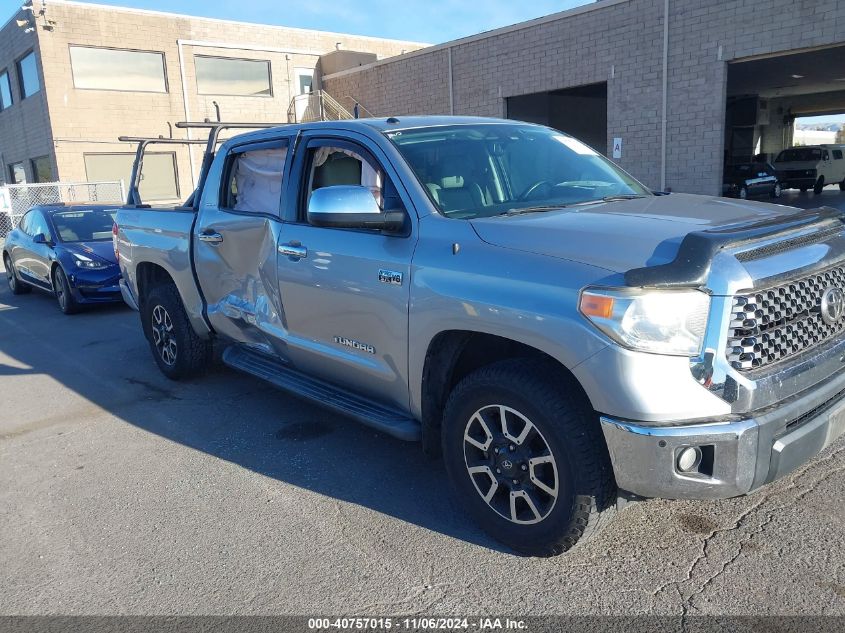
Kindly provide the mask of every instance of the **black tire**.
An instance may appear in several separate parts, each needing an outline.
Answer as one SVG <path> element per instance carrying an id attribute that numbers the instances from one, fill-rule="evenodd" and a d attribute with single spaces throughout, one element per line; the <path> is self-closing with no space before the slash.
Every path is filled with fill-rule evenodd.
<path id="1" fill-rule="evenodd" d="M 60 310 L 66 315 L 72 315 L 79 312 L 80 306 L 73 296 L 67 277 L 63 270 L 60 266 L 56 266 L 53 271 L 52 280 L 55 296 Z"/>
<path id="2" fill-rule="evenodd" d="M 592 535 L 615 513 L 616 487 L 609 456 L 596 414 L 584 400 L 577 385 L 551 362 L 517 359 L 500 362 L 480 369 L 465 377 L 452 391 L 445 408 L 442 435 L 443 457 L 452 485 L 466 509 L 486 532 L 515 551 L 529 555 L 546 557 L 560 554 Z M 527 429 L 526 421 L 536 428 L 515 447 L 506 437 L 506 445 L 499 448 L 501 439 L 487 435 L 487 452 L 466 440 L 465 435 L 478 435 L 478 419 L 489 415 L 492 407 L 494 417 L 485 420 L 484 429 L 490 430 L 498 416 L 504 416 L 507 428 Z M 517 502 L 512 498 L 520 494 L 533 496 L 531 503 L 520 501 L 521 509 L 515 512 Z M 552 456 L 552 463 L 540 464 L 541 471 L 537 471 L 537 455 Z M 554 498 L 539 488 L 538 478 L 545 479 L 546 489 L 556 491 Z M 541 441 L 545 448 L 531 457 Z M 482 490 L 492 499 L 489 504 Z M 503 414 L 500 405 L 508 410 Z"/>
<path id="3" fill-rule="evenodd" d="M 780 184 L 781 183 L 776 183 L 773 188 L 770 194 L 771 198 L 777 199 L 781 197 L 782 193 L 782 188 Z"/>
<path id="4" fill-rule="evenodd" d="M 738 197 L 743 200 L 748 198 L 748 190 L 746 186 L 742 186 L 739 191 L 738 193 Z"/>
<path id="5" fill-rule="evenodd" d="M 9 255 L 5 254 L 3 258 L 9 288 L 13 295 L 21 295 L 31 293 L 32 287 L 19 279 L 14 266 Z"/>
<path id="6" fill-rule="evenodd" d="M 807 192 L 809 188 L 806 186 L 800 186 L 799 189 L 801 193 L 805 193 Z"/>
<path id="7" fill-rule="evenodd" d="M 843 180 L 839 183 L 839 187 L 840 191 L 845 191 L 845 178 L 843 178 Z"/>
<path id="8" fill-rule="evenodd" d="M 819 177 L 814 186 L 813 189 L 815 195 L 821 194 L 825 185 L 823 176 L 819 176 Z"/>
<path id="9" fill-rule="evenodd" d="M 157 365 L 164 375 L 173 380 L 178 380 L 198 375 L 207 370 L 212 358 L 212 346 L 210 341 L 199 337 L 191 326 L 176 286 L 172 284 L 165 284 L 153 288 L 143 302 L 141 312 L 142 326 Z"/>

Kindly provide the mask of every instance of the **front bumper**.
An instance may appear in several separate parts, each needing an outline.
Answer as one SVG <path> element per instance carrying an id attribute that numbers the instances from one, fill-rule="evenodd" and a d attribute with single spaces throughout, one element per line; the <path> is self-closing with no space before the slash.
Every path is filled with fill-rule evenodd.
<path id="1" fill-rule="evenodd" d="M 675 499 L 703 499 L 726 498 L 743 495 L 783 476 L 807 462 L 845 433 L 845 374 L 841 374 L 803 394 L 747 417 L 672 426 L 633 422 L 602 416 L 601 423 L 611 457 L 618 487 L 639 496 Z M 710 459 L 704 472 L 681 473 L 676 466 L 679 453 L 685 447 L 703 447 Z"/>
<path id="2" fill-rule="evenodd" d="M 119 285 L 120 275 L 113 270 L 106 269 L 102 271 L 69 271 L 68 276 L 70 288 L 76 302 L 83 304 L 121 302 L 121 297 Z"/>
<path id="3" fill-rule="evenodd" d="M 808 176 L 806 177 L 785 177 L 780 180 L 782 188 L 788 189 L 805 187 L 808 188 L 812 188 L 815 184 L 817 180 L 815 176 Z"/>

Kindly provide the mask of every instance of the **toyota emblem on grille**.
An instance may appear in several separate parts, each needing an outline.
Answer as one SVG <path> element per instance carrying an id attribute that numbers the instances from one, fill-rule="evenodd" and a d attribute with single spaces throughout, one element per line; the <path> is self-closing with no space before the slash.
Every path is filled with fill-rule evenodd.
<path id="1" fill-rule="evenodd" d="M 822 296 L 820 310 L 823 321 L 830 325 L 837 323 L 845 314 L 845 292 L 838 287 L 829 287 L 824 290 Z"/>

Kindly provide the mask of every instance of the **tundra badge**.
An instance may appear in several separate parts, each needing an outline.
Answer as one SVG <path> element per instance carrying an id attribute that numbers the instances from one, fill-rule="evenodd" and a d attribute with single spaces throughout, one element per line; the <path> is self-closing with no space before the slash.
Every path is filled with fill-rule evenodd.
<path id="1" fill-rule="evenodd" d="M 371 354 L 375 354 L 375 348 L 371 345 L 360 342 L 346 337 L 338 336 L 334 336 L 333 339 L 335 343 L 352 348 L 353 349 L 366 352 Z"/>

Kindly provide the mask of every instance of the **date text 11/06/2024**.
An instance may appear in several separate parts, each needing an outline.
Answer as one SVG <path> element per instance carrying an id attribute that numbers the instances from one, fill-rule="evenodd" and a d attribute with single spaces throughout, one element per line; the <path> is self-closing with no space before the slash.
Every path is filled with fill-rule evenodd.
<path id="1" fill-rule="evenodd" d="M 389 630 L 394 629 L 421 630 L 527 630 L 527 623 L 523 620 L 504 618 L 422 618 L 355 617 L 351 618 L 308 618 L 308 630 L 320 630 L 324 629 L 339 630 L 367 630 L 378 629 Z"/>

